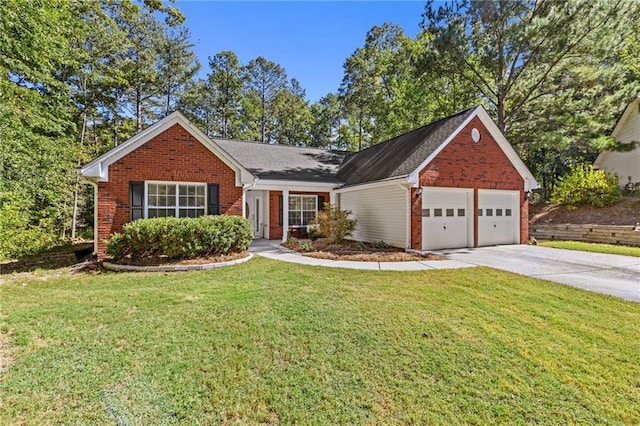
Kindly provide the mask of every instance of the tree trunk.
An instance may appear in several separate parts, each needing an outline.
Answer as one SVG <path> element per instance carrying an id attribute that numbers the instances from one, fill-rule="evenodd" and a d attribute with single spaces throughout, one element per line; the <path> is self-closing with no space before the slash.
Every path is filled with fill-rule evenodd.
<path id="1" fill-rule="evenodd" d="M 74 190 L 74 197 L 72 215 L 71 234 L 71 238 L 76 239 L 77 216 L 78 212 L 78 203 L 79 181 L 79 175 L 80 174 L 76 173 L 75 185 Z M 80 143 L 81 147 L 85 146 L 84 145 L 85 134 L 86 132 L 87 119 L 86 108 L 83 113 L 82 130 L 81 128 Z M 83 89 L 85 100 L 85 109 L 86 107 L 86 99 L 87 95 L 86 82 L 86 75 L 83 81 Z M 80 165 L 79 161 L 78 163 L 79 167 Z"/>
<path id="2" fill-rule="evenodd" d="M 136 88 L 136 124 L 137 132 L 143 131 L 142 130 L 142 109 L 141 90 L 138 88 Z"/>

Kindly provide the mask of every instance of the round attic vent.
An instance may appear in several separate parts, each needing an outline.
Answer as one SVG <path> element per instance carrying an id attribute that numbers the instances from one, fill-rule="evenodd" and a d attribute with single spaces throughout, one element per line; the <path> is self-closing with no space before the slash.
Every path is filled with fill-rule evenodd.
<path id="1" fill-rule="evenodd" d="M 479 142 L 480 138 L 480 133 L 478 129 L 477 128 L 473 128 L 471 132 L 471 135 L 472 139 L 475 143 Z"/>

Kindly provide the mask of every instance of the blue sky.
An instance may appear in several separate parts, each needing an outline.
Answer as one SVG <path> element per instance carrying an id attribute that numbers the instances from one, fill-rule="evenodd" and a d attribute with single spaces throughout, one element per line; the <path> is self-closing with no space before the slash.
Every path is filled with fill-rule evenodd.
<path id="1" fill-rule="evenodd" d="M 414 36 L 418 32 L 425 1 L 291 1 L 269 2 L 186 0 L 178 0 L 177 7 L 186 17 L 186 26 L 190 29 L 196 52 L 203 67 L 202 76 L 208 72 L 208 57 L 224 50 L 232 50 L 244 64 L 260 55 L 285 67 L 289 78 L 296 78 L 306 91 L 308 99 L 313 102 L 330 92 L 337 91 L 343 76 L 343 62 L 357 48 L 363 46 L 366 33 L 375 25 L 391 22 L 403 27 L 407 35 Z"/>

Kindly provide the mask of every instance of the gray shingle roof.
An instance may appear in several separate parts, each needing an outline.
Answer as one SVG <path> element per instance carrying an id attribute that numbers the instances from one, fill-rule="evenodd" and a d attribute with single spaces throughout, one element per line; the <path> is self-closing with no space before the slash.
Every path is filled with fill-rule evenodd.
<path id="1" fill-rule="evenodd" d="M 225 151 L 252 174 L 262 179 L 293 180 L 311 182 L 342 183 L 336 176 L 339 167 L 347 153 L 312 148 L 265 144 L 256 142 L 247 142 L 213 138 L 214 142 Z"/>
<path id="2" fill-rule="evenodd" d="M 337 174 L 338 179 L 348 185 L 353 185 L 407 175 L 414 171 L 427 158 L 475 111 L 476 107 L 474 107 L 396 137 L 351 155 L 343 162 Z"/>

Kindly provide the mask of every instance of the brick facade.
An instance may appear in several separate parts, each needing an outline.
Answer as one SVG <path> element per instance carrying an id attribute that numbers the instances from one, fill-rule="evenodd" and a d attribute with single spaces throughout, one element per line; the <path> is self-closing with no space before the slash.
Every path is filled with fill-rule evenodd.
<path id="1" fill-rule="evenodd" d="M 129 221 L 129 181 L 159 181 L 205 183 L 219 183 L 220 210 L 221 214 L 242 215 L 242 187 L 236 186 L 235 171 L 217 157 L 182 127 L 176 124 L 109 166 L 109 181 L 98 183 L 98 257 L 105 257 L 105 241 L 113 232 L 122 232 L 122 226 Z"/>
<path id="2" fill-rule="evenodd" d="M 269 240 L 277 240 L 282 239 L 283 233 L 283 227 L 279 222 L 280 211 L 279 210 L 279 197 L 282 196 L 282 191 L 269 191 Z M 327 192 L 290 192 L 290 195 L 310 195 L 323 196 L 326 203 L 330 201 L 330 194 Z"/>
<path id="3" fill-rule="evenodd" d="M 425 186 L 459 188 L 474 188 L 474 247 L 478 244 L 477 224 L 478 189 L 491 189 L 514 190 L 520 191 L 520 209 L 521 213 L 520 228 L 520 242 L 525 243 L 528 238 L 528 203 L 523 189 L 524 185 L 523 179 L 495 140 L 478 117 L 474 117 L 468 124 L 420 173 L 419 180 L 420 187 Z M 411 248 L 419 250 L 422 248 L 422 199 L 416 195 L 417 188 L 412 188 L 411 197 Z M 480 131 L 480 140 L 476 144 L 471 137 L 471 132 L 474 127 Z"/>

